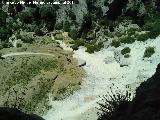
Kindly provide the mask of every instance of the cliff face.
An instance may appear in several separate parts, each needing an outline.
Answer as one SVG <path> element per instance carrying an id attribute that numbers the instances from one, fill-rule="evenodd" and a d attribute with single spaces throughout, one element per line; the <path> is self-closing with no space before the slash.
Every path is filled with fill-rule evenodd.
<path id="1" fill-rule="evenodd" d="M 117 103 L 116 109 L 111 112 L 104 112 L 104 113 L 98 120 L 136 120 L 159 120 L 160 118 L 160 86 L 160 63 L 157 67 L 156 72 L 151 78 L 144 82 L 137 88 L 135 97 L 131 102 L 127 101 L 124 100 L 119 102 L 119 106 Z M 111 103 L 113 102 L 108 102 Z M 107 104 L 106 106 L 108 106 Z"/>
<path id="2" fill-rule="evenodd" d="M 90 32 L 98 27 L 102 27 L 106 25 L 109 26 L 110 24 L 110 20 L 113 22 L 117 20 L 121 16 L 124 20 L 126 16 L 127 17 L 131 18 L 134 22 L 135 23 L 141 26 L 143 26 L 146 19 L 145 18 L 146 16 L 152 16 L 153 12 L 151 14 L 150 13 L 153 9 L 159 11 L 159 4 L 158 0 L 153 0 L 149 1 L 143 0 L 100 0 L 102 1 L 96 0 L 76 0 L 76 2 L 72 5 L 51 5 L 47 4 L 43 5 L 37 5 L 33 4 L 29 5 L 13 4 L 6 5 L 4 4 L 0 4 L 0 10 L 1 30 L 3 34 L 1 36 L 0 34 L 0 39 L 7 42 L 7 39 L 15 32 L 19 31 L 20 29 L 23 30 L 31 32 L 35 32 L 35 31 L 40 29 L 45 32 L 48 31 L 59 30 L 63 30 L 67 32 L 71 32 L 76 31 L 76 32 L 81 31 L 80 33 L 75 33 L 80 37 L 85 38 L 87 33 Z M 84 24 L 86 21 L 86 17 L 87 19 L 91 19 L 92 25 L 92 27 L 87 30 L 84 28 Z M 49 1 L 52 2 L 55 0 L 43 0 L 47 2 Z M 28 1 L 32 1 L 34 0 L 30 0 Z M 27 1 L 29 0 L 24 0 Z"/>
<path id="3" fill-rule="evenodd" d="M 128 115 L 131 120 L 159 120 L 160 118 L 160 87 L 160 63 L 157 67 L 156 72 L 152 77 L 145 82 L 141 84 L 138 88 L 136 92 L 136 96 L 131 103 L 130 108 L 131 109 Z"/>

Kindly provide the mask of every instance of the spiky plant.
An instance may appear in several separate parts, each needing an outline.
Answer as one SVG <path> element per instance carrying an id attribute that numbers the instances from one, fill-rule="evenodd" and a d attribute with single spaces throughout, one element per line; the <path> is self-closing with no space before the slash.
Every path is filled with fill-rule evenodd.
<path id="1" fill-rule="evenodd" d="M 129 102 L 131 99 L 131 95 L 127 90 L 125 94 L 117 93 L 113 93 L 112 89 L 110 94 L 109 92 L 107 95 L 103 96 L 102 103 L 98 103 L 100 107 L 101 108 L 98 108 L 100 112 L 98 112 L 98 116 L 99 116 L 98 120 L 121 120 L 123 114 L 123 117 L 126 110 L 127 112 L 127 109 Z"/>

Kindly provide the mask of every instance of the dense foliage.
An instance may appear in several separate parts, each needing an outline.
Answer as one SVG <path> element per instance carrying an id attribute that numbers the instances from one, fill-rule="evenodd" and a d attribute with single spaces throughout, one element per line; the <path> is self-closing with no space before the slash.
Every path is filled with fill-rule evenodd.
<path id="1" fill-rule="evenodd" d="M 121 54 L 124 55 L 128 53 L 130 53 L 131 49 L 129 47 L 125 47 L 125 48 L 121 50 Z"/>
<path id="2" fill-rule="evenodd" d="M 8 5 L 8 11 L 2 9 L 2 4 L 0 7 L 0 39 L 2 42 L 3 47 L 11 47 L 8 43 L 8 38 L 14 33 L 21 30 L 29 32 L 34 32 L 38 35 L 41 36 L 48 32 L 55 30 L 62 30 L 68 32 L 70 37 L 74 40 L 80 39 L 81 38 L 85 40 L 89 38 L 93 33 L 93 31 L 98 32 L 103 28 L 111 32 L 105 36 L 111 37 L 109 35 L 120 37 L 120 40 L 116 40 L 112 41 L 111 45 L 115 47 L 119 47 L 121 43 L 128 44 L 132 44 L 135 40 L 140 41 L 144 41 L 150 38 L 156 38 L 160 33 L 160 22 L 159 18 L 160 18 L 158 7 L 156 2 L 154 7 L 151 1 L 146 2 L 142 1 L 138 1 L 137 3 L 133 1 L 133 6 L 127 9 L 127 1 L 121 0 L 116 0 L 111 3 L 107 0 L 104 1 L 104 5 L 110 8 L 104 15 L 105 11 L 102 11 L 102 7 L 97 4 L 98 0 L 86 0 L 87 9 L 87 13 L 83 13 L 83 18 L 80 25 L 77 21 L 77 17 L 78 17 L 73 8 L 72 5 L 69 5 L 69 9 L 64 11 L 67 15 L 60 23 L 57 19 L 57 13 L 58 9 L 61 9 L 59 5 L 32 5 L 34 4 L 28 5 L 19 5 L 21 4 L 13 5 Z M 138 24 L 141 30 L 147 31 L 146 34 L 136 34 L 137 30 L 132 28 L 127 31 L 126 35 L 122 36 L 123 34 L 117 31 L 114 33 L 117 26 L 122 22 L 126 21 L 130 20 L 134 23 Z M 146 12 L 140 13 L 141 7 L 143 2 Z M 89 49 L 98 48 L 93 45 L 86 45 Z M 97 39 L 97 36 L 93 36 L 90 40 Z M 77 50 L 78 45 L 72 46 Z M 45 2 L 51 2 L 51 0 L 45 0 Z M 76 0 L 76 4 L 80 3 Z"/>
<path id="3" fill-rule="evenodd" d="M 152 56 L 155 52 L 155 48 L 153 47 L 147 47 L 144 53 L 144 56 L 142 57 L 147 57 L 147 58 Z"/>

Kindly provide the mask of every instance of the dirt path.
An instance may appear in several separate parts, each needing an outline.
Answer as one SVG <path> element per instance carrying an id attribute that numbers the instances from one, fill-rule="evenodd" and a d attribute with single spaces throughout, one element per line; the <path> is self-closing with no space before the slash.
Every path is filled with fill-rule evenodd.
<path id="1" fill-rule="evenodd" d="M 53 56 L 55 55 L 46 53 L 41 53 L 27 52 L 17 52 L 13 53 L 9 53 L 1 56 L 4 58 L 14 56 L 27 55 L 42 55 L 55 57 Z"/>

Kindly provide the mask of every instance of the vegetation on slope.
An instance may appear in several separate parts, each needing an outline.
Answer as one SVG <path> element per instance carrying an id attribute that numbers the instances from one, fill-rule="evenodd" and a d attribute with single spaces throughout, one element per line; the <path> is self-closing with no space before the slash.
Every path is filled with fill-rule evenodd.
<path id="1" fill-rule="evenodd" d="M 71 94 L 76 90 L 79 89 L 79 85 L 81 84 L 82 78 L 84 74 L 83 70 L 77 66 L 77 62 L 71 57 L 72 53 L 66 51 L 66 52 L 59 48 L 55 42 L 51 40 L 51 38 L 47 36 L 40 37 L 36 36 L 32 44 L 24 43 L 23 42 L 22 47 L 18 48 L 10 48 L 0 50 L 4 54 L 15 52 L 20 52 L 23 48 L 23 52 L 31 52 L 35 53 L 36 52 L 52 54 L 56 57 L 51 56 L 35 55 L 29 55 L 11 56 L 4 59 L 0 59 L 1 67 L 0 65 L 0 70 L 3 70 L 0 74 L 0 88 L 1 86 L 0 97 L 1 98 L 0 105 L 2 106 L 15 107 L 25 112 L 30 113 L 44 114 L 51 106 L 48 105 L 48 93 L 52 93 L 53 98 L 56 100 L 60 100 L 65 98 Z M 24 32 L 23 35 L 27 35 Z M 70 59 L 70 62 L 67 60 Z"/>
<path id="2" fill-rule="evenodd" d="M 155 52 L 155 48 L 153 47 L 148 47 L 145 49 L 144 56 L 142 57 L 147 57 L 148 58 L 152 56 Z"/>

